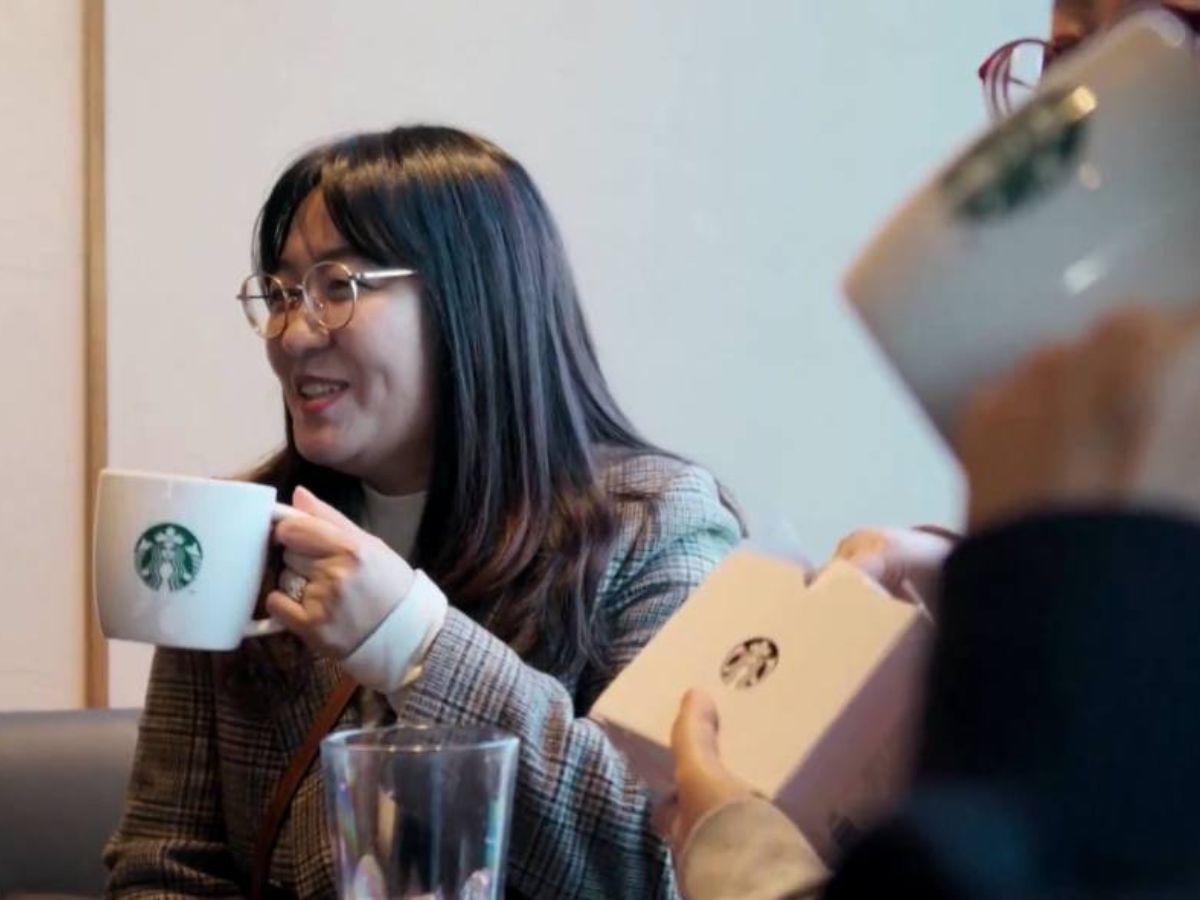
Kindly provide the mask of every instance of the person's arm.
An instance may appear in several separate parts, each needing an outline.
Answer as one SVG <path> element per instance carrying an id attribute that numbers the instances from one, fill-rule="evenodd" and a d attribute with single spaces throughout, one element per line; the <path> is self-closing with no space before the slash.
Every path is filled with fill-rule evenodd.
<path id="1" fill-rule="evenodd" d="M 401 720 L 495 725 L 517 734 L 521 740 L 508 879 L 509 885 L 529 897 L 595 896 L 660 898 L 675 893 L 665 844 L 651 828 L 649 801 L 622 756 L 558 680 L 524 663 L 511 649 L 461 613 L 451 608 L 423 660 L 421 678 L 390 698 Z M 614 665 L 610 678 L 643 646 L 741 536 L 736 519 L 720 504 L 712 478 L 696 469 L 683 469 L 662 491 L 653 511 L 634 527 L 614 555 L 616 573 L 602 590 L 604 612 L 609 617 Z"/>
<path id="2" fill-rule="evenodd" d="M 1200 765 L 1194 764 L 1200 721 L 1192 712 L 1200 687 L 1195 648 L 1200 644 L 1200 609 L 1193 564 L 1200 548 L 1200 323 L 1194 311 L 1181 316 L 1136 309 L 1106 318 L 1080 340 L 1045 347 L 972 399 L 959 430 L 958 451 L 968 477 L 971 537 L 953 553 L 945 569 L 939 629 L 928 678 L 924 731 L 913 792 L 902 808 L 851 851 L 827 891 L 830 899 L 866 896 L 883 888 L 909 896 L 1044 896 L 1091 891 L 1195 896 L 1195 861 L 1200 854 Z"/>
<path id="3" fill-rule="evenodd" d="M 886 889 L 928 896 L 974 896 L 986 887 L 990 896 L 1028 896 L 1051 881 L 1081 886 L 1091 878 L 1134 885 L 1167 884 L 1191 871 L 1200 847 L 1200 767 L 1189 762 L 1200 739 L 1200 719 L 1186 713 L 1200 693 L 1200 668 L 1193 663 L 1200 638 L 1200 597 L 1191 567 L 1181 562 L 1200 557 L 1200 521 L 1144 512 L 1090 511 L 1035 514 L 970 538 L 949 558 L 944 579 L 943 612 L 929 674 L 924 733 L 914 793 L 900 810 L 849 853 L 828 892 L 831 900 Z"/>
<path id="4" fill-rule="evenodd" d="M 676 872 L 687 900 L 770 900 L 816 896 L 829 874 L 819 855 L 785 814 L 761 797 L 722 764 L 719 747 L 719 718 L 715 702 L 704 692 L 695 688 L 686 692 L 671 731 L 671 745 L 675 769 L 675 793 L 658 813 L 658 825 L 669 839 L 675 855 Z"/>
<path id="5" fill-rule="evenodd" d="M 104 860 L 110 872 L 106 895 L 114 897 L 240 897 L 239 875 L 226 844 L 218 780 L 211 661 L 207 653 L 159 648 L 155 654 L 124 813 L 118 829 L 105 849 Z"/>

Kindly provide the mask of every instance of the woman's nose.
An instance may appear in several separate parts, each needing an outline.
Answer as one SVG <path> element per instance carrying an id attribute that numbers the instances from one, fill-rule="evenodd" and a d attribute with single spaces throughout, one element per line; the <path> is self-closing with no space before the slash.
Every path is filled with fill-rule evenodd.
<path id="1" fill-rule="evenodd" d="M 328 344 L 330 334 L 320 323 L 313 320 L 303 304 L 297 303 L 289 308 L 283 332 L 279 338 L 282 349 L 290 355 L 299 356 Z"/>

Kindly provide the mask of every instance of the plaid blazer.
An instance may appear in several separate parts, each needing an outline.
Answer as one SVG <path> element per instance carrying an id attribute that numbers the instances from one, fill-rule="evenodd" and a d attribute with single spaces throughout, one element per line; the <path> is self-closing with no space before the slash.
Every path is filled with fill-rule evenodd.
<path id="1" fill-rule="evenodd" d="M 521 740 L 507 875 L 509 893 L 529 897 L 673 897 L 677 894 L 665 844 L 651 830 L 649 801 L 625 762 L 594 722 L 583 717 L 611 676 L 589 669 L 569 681 L 555 678 L 523 662 L 508 646 L 452 606 L 425 660 L 422 677 L 390 699 L 364 690 L 339 723 L 340 728 L 394 718 L 404 723 L 493 724 L 517 734 Z M 341 673 L 336 663 L 318 658 L 305 662 L 305 686 L 254 714 L 220 679 L 217 654 L 159 648 L 154 659 L 124 816 L 105 852 L 110 896 L 241 896 L 247 885 L 255 836 L 273 788 Z M 740 523 L 721 501 L 713 478 L 700 468 L 650 454 L 616 463 L 605 474 L 611 492 L 649 492 L 651 501 L 620 503 L 621 527 L 599 589 L 598 607 L 610 627 L 610 672 L 626 665 L 709 571 L 740 539 Z M 314 766 L 299 788 L 283 825 L 270 873 L 270 881 L 303 897 L 336 896 L 319 766 Z"/>

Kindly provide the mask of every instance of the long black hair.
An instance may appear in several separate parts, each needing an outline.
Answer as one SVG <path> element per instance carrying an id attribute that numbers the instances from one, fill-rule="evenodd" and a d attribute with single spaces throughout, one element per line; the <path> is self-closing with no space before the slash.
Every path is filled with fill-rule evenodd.
<path id="1" fill-rule="evenodd" d="M 357 252 L 378 265 L 411 267 L 419 273 L 435 350 L 434 447 L 425 509 L 412 562 L 426 570 L 457 607 L 475 617 L 527 659 L 552 672 L 569 672 L 602 659 L 606 641 L 603 623 L 593 614 L 596 594 L 618 525 L 617 497 L 605 488 L 597 455 L 661 453 L 640 437 L 614 400 L 598 364 L 561 238 L 544 200 L 523 167 L 492 143 L 453 128 L 416 126 L 351 136 L 313 149 L 296 160 L 277 181 L 258 218 L 254 254 L 257 270 L 275 273 L 296 211 L 312 192 L 319 190 L 337 231 Z M 363 495 L 358 480 L 305 460 L 297 450 L 288 418 L 286 447 L 254 476 L 288 496 L 301 483 L 354 519 L 361 518 Z"/>

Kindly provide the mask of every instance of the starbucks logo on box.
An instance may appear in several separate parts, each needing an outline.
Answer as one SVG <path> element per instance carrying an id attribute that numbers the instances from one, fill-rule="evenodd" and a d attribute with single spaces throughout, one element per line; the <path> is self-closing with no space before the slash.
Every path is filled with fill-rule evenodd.
<path id="1" fill-rule="evenodd" d="M 779 659 L 779 650 L 774 641 L 765 637 L 757 637 L 745 641 L 733 648 L 727 655 L 721 666 L 721 678 L 724 683 L 736 689 L 746 689 L 751 688 L 762 682 L 777 666 Z"/>
<path id="2" fill-rule="evenodd" d="M 203 551 L 200 542 L 186 527 L 173 523 L 159 523 L 146 530 L 138 540 L 135 547 L 135 569 L 142 582 L 151 589 L 157 591 L 165 586 L 168 591 L 175 592 L 191 584 L 199 574 L 203 559 Z"/>

